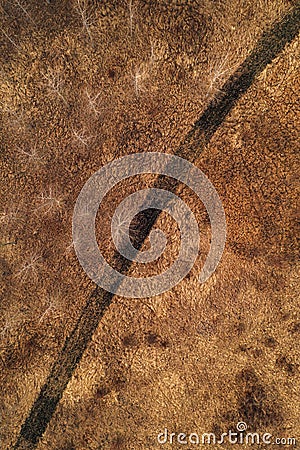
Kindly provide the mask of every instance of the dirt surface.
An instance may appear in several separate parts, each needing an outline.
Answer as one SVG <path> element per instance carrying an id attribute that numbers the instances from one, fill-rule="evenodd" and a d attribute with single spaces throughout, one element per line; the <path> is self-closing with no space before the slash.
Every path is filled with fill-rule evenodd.
<path id="1" fill-rule="evenodd" d="M 299 11 L 299 3 L 288 1 L 125 1 L 0 1 L 1 153 L 0 329 L 1 405 L 1 449 L 12 449 L 20 437 L 20 448 L 95 450 L 183 448 L 177 441 L 160 446 L 156 436 L 167 428 L 169 433 L 215 433 L 218 437 L 243 420 L 250 432 L 269 433 L 276 437 L 300 439 L 299 404 L 299 249 L 297 241 L 297 176 L 299 140 L 299 36 L 279 50 L 284 34 L 280 26 L 269 36 L 270 52 L 258 53 L 260 40 L 293 9 Z M 75 201 L 83 185 L 94 172 L 112 160 L 134 152 L 177 152 L 201 116 L 204 130 L 205 112 L 218 103 L 224 93 L 224 99 L 237 97 L 225 115 L 217 108 L 209 139 L 201 140 L 196 131 L 184 155 L 206 174 L 219 193 L 226 214 L 227 240 L 224 254 L 216 273 L 202 286 L 197 279 L 209 247 L 210 227 L 204 207 L 187 188 L 179 187 L 180 196 L 194 211 L 201 233 L 201 253 L 189 276 L 167 293 L 137 301 L 116 296 L 106 304 L 93 301 L 84 309 L 95 288 L 80 266 L 72 244 L 72 217 Z M 141 176 L 124 183 L 112 192 L 97 218 L 97 238 L 108 260 L 114 249 L 109 234 L 109 221 L 117 202 L 133 192 L 156 182 L 154 176 Z M 155 224 L 170 237 L 166 257 L 150 267 L 131 266 L 130 275 L 154 274 L 172 263 L 181 240 L 175 223 L 164 213 Z M 246 57 L 251 58 L 255 73 L 248 89 L 242 96 L 234 82 Z M 43 407 L 43 417 L 30 415 L 38 400 Z M 21 427 L 29 416 L 32 433 Z M 258 54 L 263 54 L 268 63 L 260 66 Z M 53 367 L 55 371 L 50 384 L 46 382 Z M 80 360 L 78 348 L 86 348 Z"/>

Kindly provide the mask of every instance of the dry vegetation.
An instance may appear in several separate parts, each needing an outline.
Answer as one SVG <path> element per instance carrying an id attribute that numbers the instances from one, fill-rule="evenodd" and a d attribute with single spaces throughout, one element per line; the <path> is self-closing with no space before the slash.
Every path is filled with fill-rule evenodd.
<path id="1" fill-rule="evenodd" d="M 1 281 L 0 316 L 0 387 L 1 449 L 12 449 L 22 425 L 49 372 L 94 286 L 81 269 L 72 246 L 71 226 L 74 203 L 85 181 L 98 169 L 115 158 L 134 152 L 174 152 L 201 113 L 252 49 L 260 36 L 295 3 L 287 0 L 162 1 L 82 0 L 65 1 L 0 0 L 0 71 L 1 151 L 0 252 Z M 228 230 L 227 246 L 219 269 L 203 287 L 197 281 L 203 254 L 188 278 L 169 292 L 154 298 L 137 301 L 116 297 L 106 313 L 63 395 L 55 414 L 37 448 L 41 450 L 80 450 L 157 449 L 156 435 L 165 428 L 175 432 L 224 432 L 241 420 L 247 422 L 250 430 L 300 438 L 299 407 L 299 335 L 300 331 L 296 191 L 297 147 L 299 140 L 299 38 L 296 38 L 263 72 L 217 132 L 197 162 L 219 192 L 227 216 Z M 203 251 L 208 248 L 209 228 L 203 208 L 183 189 L 182 198 L 191 203 L 203 235 Z M 117 197 L 153 182 L 151 178 L 123 184 L 104 212 L 103 219 L 108 219 Z M 174 231 L 170 248 L 176 247 L 178 234 L 166 216 L 160 216 L 162 229 Z M 109 225 L 99 224 L 99 240 L 110 250 L 105 231 Z"/>

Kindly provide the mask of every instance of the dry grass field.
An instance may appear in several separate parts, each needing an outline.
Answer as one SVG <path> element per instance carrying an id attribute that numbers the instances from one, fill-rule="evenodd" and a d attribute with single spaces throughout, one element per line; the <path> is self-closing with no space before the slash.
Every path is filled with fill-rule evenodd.
<path id="1" fill-rule="evenodd" d="M 300 420 L 299 335 L 300 331 L 298 214 L 299 170 L 299 2 L 288 0 L 38 0 L 0 0 L 0 155 L 1 159 L 0 240 L 0 449 L 76 450 L 135 450 L 250 447 L 243 444 L 200 444 L 158 443 L 157 436 L 167 428 L 170 433 L 214 433 L 219 437 L 243 420 L 249 432 L 268 433 L 280 438 L 296 438 L 295 448 L 300 446 Z M 180 185 L 178 193 L 195 213 L 201 233 L 201 252 L 191 273 L 172 290 L 151 298 L 131 299 L 115 296 L 106 302 L 79 264 L 72 243 L 72 216 L 76 199 L 88 178 L 108 162 L 134 152 L 180 153 L 200 168 L 213 183 L 222 201 L 227 221 L 227 240 L 223 257 L 215 273 L 202 286 L 197 279 L 209 247 L 210 227 L 204 207 L 186 187 Z M 110 219 L 117 203 L 130 193 L 153 185 L 156 177 L 140 175 L 113 189 L 97 217 L 97 240 L 108 260 L 115 251 L 109 235 Z M 169 236 L 166 256 L 148 268 L 133 264 L 128 270 L 132 276 L 158 273 L 173 262 L 181 238 L 175 223 L 163 212 L 155 225 Z M 239 92 L 233 80 L 246 74 L 252 69 L 251 83 Z M 224 97 L 232 103 L 226 114 L 217 102 Z M 256 48 L 267 60 L 260 62 Z M 264 443 L 251 448 L 269 448 Z M 210 108 L 216 113 L 202 116 Z"/>

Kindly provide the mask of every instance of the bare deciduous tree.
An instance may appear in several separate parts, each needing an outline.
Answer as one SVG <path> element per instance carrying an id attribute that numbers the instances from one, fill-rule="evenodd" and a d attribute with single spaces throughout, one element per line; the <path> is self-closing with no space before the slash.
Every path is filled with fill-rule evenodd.
<path id="1" fill-rule="evenodd" d="M 80 16 L 82 22 L 83 28 L 86 32 L 91 42 L 92 46 L 94 45 L 92 34 L 90 28 L 93 24 L 93 20 L 91 15 L 88 11 L 88 4 L 87 0 L 77 0 L 76 7 L 76 9 Z"/>

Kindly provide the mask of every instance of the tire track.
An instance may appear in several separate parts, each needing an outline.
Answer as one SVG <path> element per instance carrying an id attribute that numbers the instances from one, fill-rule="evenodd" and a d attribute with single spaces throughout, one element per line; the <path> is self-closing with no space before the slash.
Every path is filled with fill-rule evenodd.
<path id="1" fill-rule="evenodd" d="M 175 152 L 176 155 L 194 162 L 200 155 L 205 145 L 209 142 L 216 131 L 241 97 L 249 88 L 260 73 L 277 57 L 287 44 L 293 40 L 298 34 L 300 25 L 300 4 L 298 3 L 281 21 L 274 24 L 271 29 L 263 33 L 255 48 L 230 78 L 226 81 L 218 95 L 210 103 L 199 119 L 195 123 L 183 142 Z M 112 301 L 114 295 L 97 286 L 90 296 L 73 331 L 68 338 L 45 383 L 22 427 L 14 449 L 34 449 L 47 427 L 70 379 L 102 317 Z M 147 210 L 139 222 L 136 242 L 133 243 L 137 249 L 141 247 L 161 212 L 154 210 Z M 154 187 L 158 187 L 174 191 L 178 184 L 173 180 L 160 177 Z M 132 262 L 122 259 L 117 253 L 113 257 L 117 269 L 126 274 Z"/>

